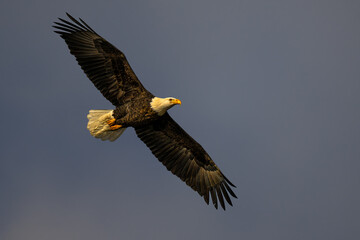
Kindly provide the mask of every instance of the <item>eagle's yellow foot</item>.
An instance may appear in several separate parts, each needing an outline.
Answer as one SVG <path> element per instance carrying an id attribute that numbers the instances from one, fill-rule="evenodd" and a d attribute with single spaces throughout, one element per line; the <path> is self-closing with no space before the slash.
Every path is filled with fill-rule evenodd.
<path id="1" fill-rule="evenodd" d="M 110 126 L 116 125 L 115 124 L 116 119 L 114 118 L 112 119 L 107 121 L 107 124 Z"/>
<path id="2" fill-rule="evenodd" d="M 122 125 L 119 125 L 115 124 L 116 120 L 115 118 L 112 119 L 107 121 L 107 123 L 110 127 L 110 130 L 116 130 L 122 127 Z"/>
<path id="3" fill-rule="evenodd" d="M 112 126 L 110 126 L 110 130 L 116 130 L 122 127 L 122 125 L 112 125 Z M 110 124 L 109 124 L 110 125 Z"/>

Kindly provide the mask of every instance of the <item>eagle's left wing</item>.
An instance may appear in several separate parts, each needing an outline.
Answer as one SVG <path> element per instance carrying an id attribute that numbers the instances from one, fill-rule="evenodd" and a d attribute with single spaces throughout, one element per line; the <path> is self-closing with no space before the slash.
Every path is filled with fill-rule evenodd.
<path id="1" fill-rule="evenodd" d="M 230 186 L 235 187 L 224 175 L 203 148 L 189 135 L 166 113 L 158 120 L 151 124 L 135 129 L 138 136 L 150 149 L 155 156 L 165 165 L 167 169 L 177 176 L 189 186 L 203 196 L 206 203 L 209 204 L 209 193 L 215 208 L 218 208 L 218 200 L 225 211 L 225 206 L 224 197 L 231 206 L 232 203 L 228 193 L 233 197 L 237 198 Z"/>

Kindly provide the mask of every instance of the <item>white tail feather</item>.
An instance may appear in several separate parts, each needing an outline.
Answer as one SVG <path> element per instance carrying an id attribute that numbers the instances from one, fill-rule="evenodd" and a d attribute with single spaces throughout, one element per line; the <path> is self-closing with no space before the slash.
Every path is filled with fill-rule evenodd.
<path id="1" fill-rule="evenodd" d="M 114 141 L 127 129 L 125 128 L 121 128 L 117 130 L 111 130 L 109 124 L 108 126 L 107 121 L 113 119 L 113 110 L 90 110 L 88 115 L 86 116 L 89 120 L 87 127 L 87 128 L 90 132 L 90 134 L 96 138 L 100 138 L 101 140 L 105 140 Z"/>

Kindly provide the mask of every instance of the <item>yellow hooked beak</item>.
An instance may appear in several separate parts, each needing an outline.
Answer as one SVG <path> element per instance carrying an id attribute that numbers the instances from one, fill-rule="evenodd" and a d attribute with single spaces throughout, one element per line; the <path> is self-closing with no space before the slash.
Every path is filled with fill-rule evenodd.
<path id="1" fill-rule="evenodd" d="M 173 99 L 172 98 L 171 103 L 175 105 L 176 104 L 177 104 L 181 105 L 181 101 L 178 99 Z"/>

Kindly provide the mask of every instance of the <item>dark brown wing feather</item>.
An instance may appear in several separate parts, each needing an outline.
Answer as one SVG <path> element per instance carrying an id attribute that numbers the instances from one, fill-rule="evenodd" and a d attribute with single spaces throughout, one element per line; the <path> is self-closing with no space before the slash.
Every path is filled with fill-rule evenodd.
<path id="1" fill-rule="evenodd" d="M 73 21 L 70 22 L 60 18 L 58 19 L 62 22 L 56 22 L 54 28 L 59 29 L 56 31 L 65 40 L 71 52 L 76 58 L 79 64 L 86 74 L 96 87 L 112 104 L 116 106 L 132 100 L 140 94 L 147 91 L 140 82 L 131 68 L 124 54 L 119 50 L 99 35 L 84 22 L 80 18 L 80 22 L 73 18 L 70 14 L 66 15 Z"/>
<path id="2" fill-rule="evenodd" d="M 230 186 L 235 187 L 222 173 L 203 148 L 190 136 L 166 113 L 165 115 L 151 125 L 147 125 L 139 128 L 135 128 L 138 137 L 149 147 L 152 152 L 166 167 L 170 171 L 177 176 L 189 186 L 203 196 L 206 203 L 209 204 L 209 194 L 213 203 L 216 209 L 219 201 L 225 211 L 225 205 L 224 198 L 231 206 L 232 204 L 229 194 L 234 197 L 237 198 Z"/>

